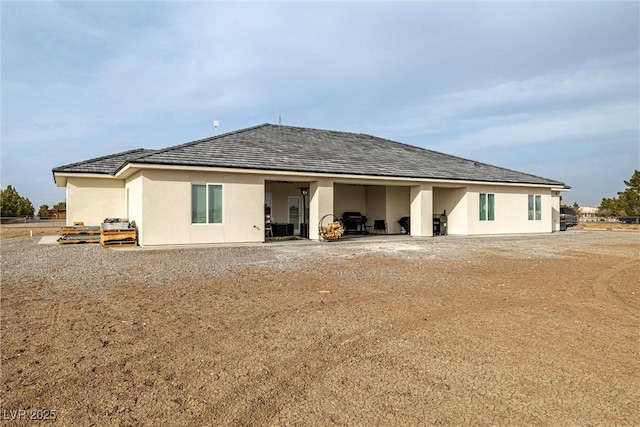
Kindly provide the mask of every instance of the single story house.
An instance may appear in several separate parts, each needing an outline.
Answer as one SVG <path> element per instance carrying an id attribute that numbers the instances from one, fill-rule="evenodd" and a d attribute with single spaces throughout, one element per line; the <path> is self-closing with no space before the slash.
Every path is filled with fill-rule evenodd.
<path id="1" fill-rule="evenodd" d="M 448 234 L 461 235 L 528 233 L 546 233 L 559 230 L 560 192 L 570 189 L 562 182 L 473 161 L 365 134 L 266 124 L 251 127 L 163 149 L 137 149 L 53 168 L 56 186 L 66 187 L 67 224 L 81 221 L 88 225 L 98 225 L 106 218 L 125 218 L 137 224 L 140 245 L 192 244 L 265 241 L 265 213 L 269 211 L 272 221 L 293 224 L 296 234 L 308 223 L 308 238 L 316 240 L 320 239 L 318 227 L 323 218 L 341 217 L 344 212 L 358 212 L 367 217 L 369 222 L 385 220 L 388 233 L 401 233 L 399 219 L 410 216 L 410 236 L 433 236 L 433 215 L 447 214 Z"/>

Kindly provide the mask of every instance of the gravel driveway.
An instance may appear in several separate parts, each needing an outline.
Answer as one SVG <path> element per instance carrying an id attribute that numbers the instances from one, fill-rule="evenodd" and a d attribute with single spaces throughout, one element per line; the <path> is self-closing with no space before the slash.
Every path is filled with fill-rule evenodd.
<path id="1" fill-rule="evenodd" d="M 287 241 L 261 244 L 196 246 L 182 246 L 140 248 L 105 249 L 97 245 L 34 245 L 41 237 L 6 239 L 2 241 L 2 279 L 9 282 L 29 278 L 47 278 L 54 282 L 66 282 L 82 291 L 86 282 L 108 287 L 110 282 L 118 283 L 123 280 L 143 280 L 147 282 L 161 284 L 185 278 L 209 278 L 227 274 L 240 268 L 262 266 L 280 270 L 301 269 L 305 265 L 328 262 L 334 263 L 356 256 L 368 255 L 406 260 L 419 259 L 459 261 L 472 259 L 479 252 L 494 251 L 507 258 L 530 257 L 547 258 L 562 257 L 569 251 L 578 247 L 583 251 L 594 245 L 640 241 L 640 233 L 610 233 L 585 231 L 538 235 L 461 237 L 453 236 L 441 236 L 433 238 L 415 238 L 400 236 L 353 238 L 336 242 Z M 156 263 L 161 262 L 160 268 L 143 269 L 142 276 L 138 268 Z"/>

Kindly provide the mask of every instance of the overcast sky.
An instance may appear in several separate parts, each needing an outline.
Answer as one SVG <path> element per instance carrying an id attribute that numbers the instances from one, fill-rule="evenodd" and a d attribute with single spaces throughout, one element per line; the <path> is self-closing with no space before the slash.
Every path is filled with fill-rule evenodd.
<path id="1" fill-rule="evenodd" d="M 65 191 L 54 186 L 52 167 L 136 148 L 161 148 L 213 135 L 213 120 L 219 120 L 218 134 L 268 122 L 299 126 L 366 133 L 565 182 L 573 188 L 563 195 L 563 202 L 597 207 L 603 197 L 615 197 L 640 164 L 639 2 L 325 2 L 319 3 L 259 2 L 5 2 L 1 2 L 2 72 L 2 189 L 11 184 L 37 208 L 42 204 L 52 205 L 65 199 Z"/>

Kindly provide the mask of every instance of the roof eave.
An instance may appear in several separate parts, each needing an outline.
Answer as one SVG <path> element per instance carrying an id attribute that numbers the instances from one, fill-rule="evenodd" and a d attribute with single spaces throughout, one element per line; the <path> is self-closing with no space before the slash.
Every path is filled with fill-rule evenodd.
<path id="1" fill-rule="evenodd" d="M 55 169 L 52 171 L 55 184 L 59 187 L 65 187 L 67 184 L 68 178 L 88 178 L 113 179 L 115 178 L 112 174 L 95 172 L 94 173 L 84 172 L 57 171 Z"/>
<path id="2" fill-rule="evenodd" d="M 543 187 L 554 189 L 559 187 L 568 188 L 562 183 L 557 182 L 541 183 L 530 182 L 498 181 L 447 178 L 442 178 L 418 176 L 403 176 L 330 172 L 313 172 L 306 170 L 284 170 L 280 169 L 252 168 L 221 166 L 210 166 L 185 164 L 140 162 L 131 161 L 125 163 L 118 171 L 114 177 L 124 179 L 142 169 L 189 170 L 220 172 L 228 172 L 275 175 L 284 175 L 291 176 L 298 175 L 310 177 L 333 177 L 341 179 L 372 179 L 378 181 L 410 181 L 414 182 L 425 181 L 463 185 L 476 185 L 480 184 L 489 185 L 503 185 L 524 187 Z"/>

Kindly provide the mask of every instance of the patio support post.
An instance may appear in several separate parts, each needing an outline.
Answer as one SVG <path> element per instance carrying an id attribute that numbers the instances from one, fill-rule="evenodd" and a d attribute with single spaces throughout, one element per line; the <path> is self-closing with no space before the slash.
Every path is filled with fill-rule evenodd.
<path id="1" fill-rule="evenodd" d="M 334 214 L 333 210 L 334 200 L 334 184 L 332 180 L 324 179 L 325 180 L 312 181 L 310 182 L 309 191 L 309 240 L 319 240 L 318 225 L 321 218 L 327 214 Z"/>
<path id="2" fill-rule="evenodd" d="M 433 189 L 432 185 L 422 184 L 423 185 L 412 186 L 410 192 L 410 198 L 411 202 L 410 209 L 410 214 L 411 218 L 410 227 L 411 236 L 418 237 L 426 237 L 433 236 Z"/>
<path id="3" fill-rule="evenodd" d="M 551 207 L 552 205 L 551 213 L 552 223 L 551 228 L 552 226 L 552 232 L 560 231 L 560 198 L 561 200 L 560 191 L 562 190 L 556 189 L 552 189 L 551 194 Z"/>

